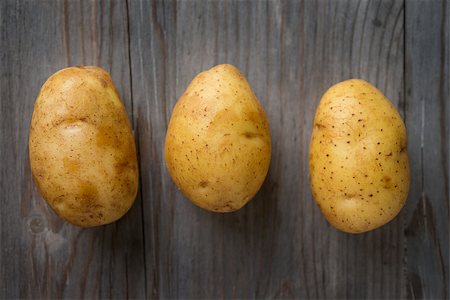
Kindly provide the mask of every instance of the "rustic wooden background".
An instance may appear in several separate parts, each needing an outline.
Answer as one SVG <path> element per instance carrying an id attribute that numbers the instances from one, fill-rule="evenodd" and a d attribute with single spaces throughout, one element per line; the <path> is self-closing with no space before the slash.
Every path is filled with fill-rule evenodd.
<path id="1" fill-rule="evenodd" d="M 0 298 L 338 298 L 449 298 L 449 32 L 450 0 L 370 1 L 337 0 L 245 1 L 97 1 L 5 0 L 0 3 Z M 42 84 L 55 71 L 71 65 L 99 65 L 110 72 L 132 119 L 140 158 L 140 190 L 134 206 L 124 218 L 113 224 L 91 229 L 81 229 L 60 220 L 39 196 L 31 178 L 28 157 L 28 129 L 35 99 Z M 395 220 L 380 229 L 361 235 L 352 235 L 339 232 L 327 223 L 312 199 L 308 181 L 308 148 L 315 107 L 329 85 L 352 77 L 368 80 L 384 92 L 399 110 L 407 125 L 412 176 L 411 188 L 406 206 Z M 268 113 L 273 141 L 273 158 L 268 178 L 256 198 L 240 211 L 230 214 L 215 214 L 197 208 L 184 198 L 171 181 L 163 162 L 163 145 L 167 124 L 174 104 L 196 73 L 220 63 L 234 63 L 245 75 Z"/>

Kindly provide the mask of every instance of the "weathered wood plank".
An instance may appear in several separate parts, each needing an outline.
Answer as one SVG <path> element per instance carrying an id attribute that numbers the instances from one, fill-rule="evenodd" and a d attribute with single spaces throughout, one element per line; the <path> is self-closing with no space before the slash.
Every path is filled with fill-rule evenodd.
<path id="1" fill-rule="evenodd" d="M 112 225 L 91 229 L 82 229 L 72 226 L 58 218 L 39 196 L 31 179 L 28 159 L 28 128 L 35 99 L 41 86 L 53 72 L 70 65 L 98 65 L 110 71 L 120 94 L 126 104 L 128 111 L 132 112 L 128 45 L 127 14 L 126 2 L 118 1 L 1 1 L 0 17 L 1 39 L 0 56 L 1 62 L 0 91 L 1 105 L 0 116 L 1 172 L 0 222 L 1 226 L 0 283 L 0 298 L 50 298 L 63 297 L 76 298 L 143 297 L 145 292 L 145 281 L 140 200 L 123 219 Z"/>
<path id="2" fill-rule="evenodd" d="M 350 235 L 339 232 L 327 224 L 311 198 L 307 174 L 308 148 L 313 116 L 320 97 L 331 84 L 353 77 L 363 78 L 378 86 L 403 113 L 403 3 L 398 1 L 226 1 L 160 1 L 156 2 L 130 2 L 131 63 L 133 75 L 134 114 L 138 116 L 144 214 L 148 297 L 240 297 L 379 298 L 404 296 L 402 216 L 381 229 L 362 235 Z M 220 63 L 235 64 L 246 76 L 266 110 L 270 121 L 273 141 L 273 154 L 270 172 L 262 190 L 252 202 L 238 212 L 224 215 L 209 213 L 192 205 L 177 191 L 164 166 L 163 147 L 166 126 L 175 103 L 196 73 Z"/>
<path id="3" fill-rule="evenodd" d="M 449 152 L 450 99 L 449 84 L 450 42 L 450 2 L 446 0 L 440 1 L 406 1 L 406 42 L 405 65 L 406 111 L 412 179 L 409 199 L 406 207 L 405 220 L 405 233 L 407 254 L 406 258 L 407 294 L 409 298 L 449 299 L 449 293 Z"/>

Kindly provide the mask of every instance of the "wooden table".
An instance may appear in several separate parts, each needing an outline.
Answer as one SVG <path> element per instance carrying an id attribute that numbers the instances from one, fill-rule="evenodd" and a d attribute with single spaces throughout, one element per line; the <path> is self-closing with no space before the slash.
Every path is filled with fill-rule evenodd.
<path id="1" fill-rule="evenodd" d="M 0 273 L 0 298 L 338 298 L 449 298 L 449 32 L 450 0 L 417 1 L 339 1 L 314 0 L 268 1 L 96 1 L 6 0 L 0 2 Z M 82 230 L 61 220 L 40 197 L 31 178 L 28 156 L 28 129 L 35 99 L 42 84 L 55 71 L 71 65 L 99 65 L 110 72 L 132 120 L 140 161 L 140 189 L 137 200 L 129 213 L 115 224 Z M 327 223 L 312 199 L 308 179 L 308 149 L 314 113 L 322 94 L 331 84 L 353 77 L 368 80 L 382 90 L 400 111 L 408 129 L 412 181 L 408 201 L 398 217 L 384 227 L 365 234 L 353 235 L 339 232 Z M 182 196 L 169 177 L 163 158 L 163 147 L 166 128 L 174 104 L 196 74 L 219 63 L 233 63 L 244 73 L 266 110 L 271 125 L 273 153 L 269 176 L 255 199 L 238 212 L 229 214 L 210 213 L 194 206 Z"/>

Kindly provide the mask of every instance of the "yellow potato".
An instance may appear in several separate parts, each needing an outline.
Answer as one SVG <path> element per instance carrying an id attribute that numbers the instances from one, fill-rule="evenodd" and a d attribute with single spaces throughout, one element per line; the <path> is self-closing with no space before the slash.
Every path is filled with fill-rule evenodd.
<path id="1" fill-rule="evenodd" d="M 229 212 L 237 210 L 247 203 L 257 192 L 261 186 L 268 171 L 271 154 L 271 144 L 269 126 L 265 113 L 257 98 L 252 91 L 247 81 L 235 66 L 225 64 L 217 66 L 196 76 L 177 103 L 173 111 L 167 131 L 165 146 L 165 160 L 172 179 L 184 194 L 188 198 L 195 204 L 205 209 L 218 212 Z"/>
<path id="2" fill-rule="evenodd" d="M 327 220 L 338 229 L 352 233 L 358 233 L 368 231 L 383 225 L 393 219 L 404 205 L 409 189 L 409 167 L 407 149 L 406 130 L 403 122 L 397 111 L 387 98 L 376 88 L 364 80 L 352 79 L 334 85 L 324 94 L 317 109 L 311 141 L 309 162 L 310 170 L 310 182 L 313 196 Z"/>
<path id="3" fill-rule="evenodd" d="M 59 216 L 76 225 L 87 227 L 110 223 L 122 217 L 129 209 L 134 201 L 138 186 L 138 168 L 134 140 L 127 114 L 109 74 L 99 67 L 72 67 L 61 70 L 50 77 L 43 86 L 36 100 L 30 129 L 29 144 L 29 153 L 32 173 L 39 190 L 43 197 Z"/>

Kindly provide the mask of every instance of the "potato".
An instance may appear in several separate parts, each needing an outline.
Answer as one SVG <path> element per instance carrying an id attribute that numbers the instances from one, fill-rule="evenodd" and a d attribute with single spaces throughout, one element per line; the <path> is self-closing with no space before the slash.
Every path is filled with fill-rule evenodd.
<path id="1" fill-rule="evenodd" d="M 388 99 L 376 88 L 364 80 L 352 79 L 333 85 L 323 96 L 316 112 L 310 147 L 310 155 L 309 160 L 311 189 L 314 197 L 323 214 L 330 223 L 340 230 L 351 233 L 358 233 L 368 231 L 383 225 L 393 219 L 404 205 L 409 189 L 409 167 L 407 150 L 406 129 L 400 116 Z"/>
<path id="2" fill-rule="evenodd" d="M 171 177 L 187 198 L 200 207 L 214 212 L 231 212 L 239 209 L 249 201 L 257 192 L 261 186 L 268 171 L 271 155 L 271 142 L 268 122 L 264 110 L 245 79 L 238 69 L 231 65 L 223 64 L 198 74 L 193 80 L 174 108 L 167 131 L 165 146 L 165 159 Z"/>
<path id="3" fill-rule="evenodd" d="M 71 67 L 59 71 L 50 77 L 43 86 L 36 100 L 30 128 L 29 145 L 29 154 L 32 173 L 39 190 L 43 197 L 60 217 L 78 226 L 87 227 L 110 223 L 122 217 L 133 204 L 138 189 L 138 167 L 134 140 L 127 114 L 109 74 L 99 67 Z"/>

